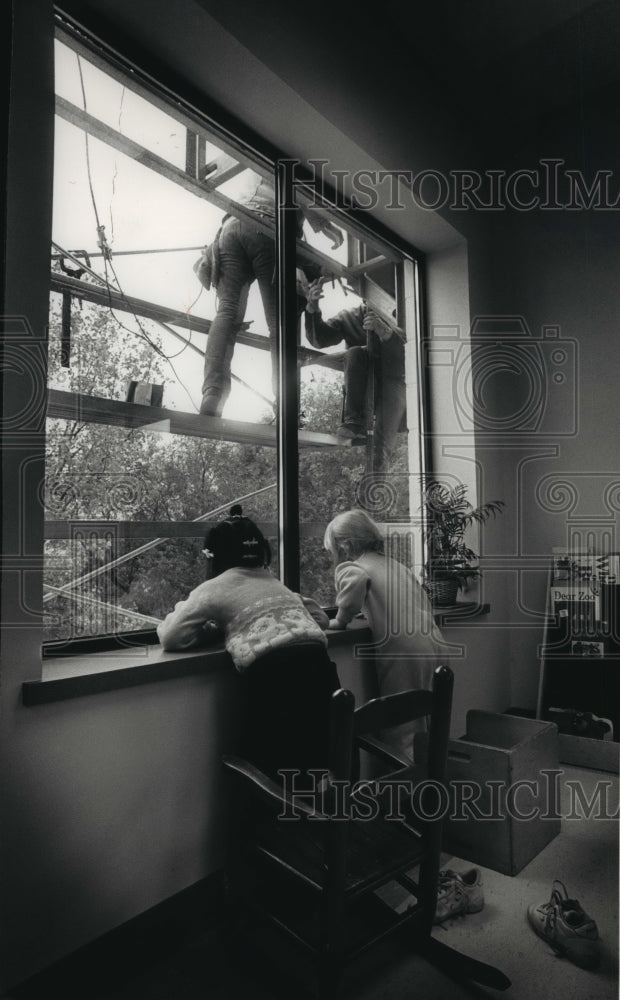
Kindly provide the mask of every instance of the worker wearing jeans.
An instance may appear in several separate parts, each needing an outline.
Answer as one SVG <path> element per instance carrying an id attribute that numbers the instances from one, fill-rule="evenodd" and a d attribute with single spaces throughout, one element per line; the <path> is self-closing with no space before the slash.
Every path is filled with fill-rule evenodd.
<path id="1" fill-rule="evenodd" d="M 201 414 L 220 416 L 231 389 L 231 364 L 238 328 L 244 319 L 250 286 L 257 279 L 269 332 L 272 364 L 272 382 L 275 381 L 277 354 L 277 290 L 274 283 L 275 257 L 275 242 L 265 233 L 245 221 L 230 216 L 225 222 L 219 236 L 219 279 L 217 287 L 218 307 L 208 335 L 202 391 Z"/>
<path id="2" fill-rule="evenodd" d="M 345 341 L 347 348 L 344 361 L 344 393 L 342 422 L 336 433 L 343 441 L 365 437 L 367 422 L 367 388 L 370 375 L 374 378 L 374 442 L 372 468 L 375 473 L 387 471 L 397 435 L 406 413 L 406 399 L 404 343 L 400 336 L 364 305 L 342 311 L 328 321 L 323 319 L 318 303 L 321 293 L 321 279 L 309 284 L 305 314 L 306 334 L 312 346 L 319 349 Z"/>
<path id="3" fill-rule="evenodd" d="M 277 399 L 277 300 L 275 246 L 273 238 L 248 220 L 227 216 L 216 239 L 217 247 L 217 275 L 214 281 L 218 297 L 217 312 L 210 329 L 207 342 L 200 414 L 220 416 L 231 389 L 231 365 L 238 327 L 244 320 L 250 286 L 256 278 L 258 282 L 269 334 L 272 368 L 273 397 Z M 252 172 L 248 187 L 239 200 L 261 218 L 275 221 L 275 192 L 271 183 Z M 314 231 L 322 232 L 332 239 L 334 248 L 342 244 L 344 238 L 342 232 L 317 209 L 297 209 L 298 235 L 301 236 L 304 218 L 308 220 Z"/>

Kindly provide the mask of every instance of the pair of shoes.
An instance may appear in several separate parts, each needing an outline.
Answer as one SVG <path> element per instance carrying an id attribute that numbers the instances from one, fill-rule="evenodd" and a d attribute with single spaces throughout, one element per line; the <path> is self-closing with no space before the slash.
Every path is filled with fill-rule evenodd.
<path id="1" fill-rule="evenodd" d="M 363 437 L 365 438 L 366 434 L 365 429 L 359 425 L 351 424 L 341 424 L 336 433 L 338 438 L 342 440 L 351 441 L 358 438 Z"/>
<path id="2" fill-rule="evenodd" d="M 436 912 L 434 920 L 434 924 L 439 924 L 450 918 L 470 913 L 480 912 L 484 906 L 484 898 L 481 871 L 477 868 L 473 868 L 463 872 L 458 873 L 450 869 L 440 871 Z"/>
<path id="3" fill-rule="evenodd" d="M 537 935 L 550 944 L 556 953 L 567 958 L 575 964 L 583 968 L 593 968 L 598 964 L 600 957 L 600 940 L 596 923 L 583 909 L 578 900 L 569 898 L 564 884 L 558 879 L 553 881 L 550 902 L 529 905 L 527 912 L 528 920 Z"/>

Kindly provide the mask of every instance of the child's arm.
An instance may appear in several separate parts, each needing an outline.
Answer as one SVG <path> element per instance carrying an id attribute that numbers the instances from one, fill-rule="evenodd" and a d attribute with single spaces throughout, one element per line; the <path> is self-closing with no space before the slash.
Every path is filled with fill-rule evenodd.
<path id="1" fill-rule="evenodd" d="M 330 623 L 330 629 L 346 628 L 347 624 L 362 610 L 369 584 L 369 578 L 366 572 L 359 564 L 352 562 L 344 562 L 337 566 L 335 572 L 337 615 Z"/>
<path id="2" fill-rule="evenodd" d="M 324 630 L 329 627 L 329 619 L 326 613 L 314 599 L 300 595 L 303 603 L 306 609 L 320 628 Z"/>
<path id="3" fill-rule="evenodd" d="M 185 601 L 178 602 L 175 607 L 157 628 L 158 635 L 162 648 L 166 651 L 185 651 L 205 645 L 214 633 L 212 621 L 214 617 L 214 609 L 210 607 L 209 596 L 209 580 L 193 590 Z"/>

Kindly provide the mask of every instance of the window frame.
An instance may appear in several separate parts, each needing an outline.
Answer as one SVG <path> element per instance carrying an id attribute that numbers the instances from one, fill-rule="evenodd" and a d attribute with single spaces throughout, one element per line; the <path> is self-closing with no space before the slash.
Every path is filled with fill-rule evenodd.
<path id="1" fill-rule="evenodd" d="M 55 36 L 108 73 L 126 82 L 128 78 L 136 82 L 136 92 L 146 91 L 157 106 L 182 118 L 189 129 L 188 122 L 205 129 L 225 148 L 231 148 L 236 156 L 246 151 L 249 166 L 260 165 L 275 177 L 277 208 L 275 237 L 278 281 L 278 324 L 280 405 L 276 423 L 277 519 L 281 580 L 292 589 L 299 590 L 300 550 L 298 436 L 297 345 L 294 338 L 287 338 L 284 332 L 296 323 L 295 247 L 294 214 L 284 209 L 294 199 L 296 186 L 304 185 L 336 218 L 339 214 L 369 243 L 376 242 L 390 249 L 404 262 L 410 262 L 408 280 L 414 284 L 415 311 L 414 328 L 418 361 L 424 318 L 423 277 L 425 256 L 413 246 L 401 240 L 364 210 L 349 203 L 321 177 L 313 176 L 299 164 L 212 103 L 204 94 L 193 93 L 185 81 L 175 76 L 168 67 L 152 66 L 145 53 L 136 51 L 126 40 L 112 44 L 100 33 L 96 36 L 64 12 L 57 10 Z M 156 643 L 156 628 L 132 631 L 47 641 L 42 646 L 43 659 L 114 649 L 126 649 Z M 428 423 L 428 376 L 418 363 L 418 452 L 421 476 L 430 466 Z"/>

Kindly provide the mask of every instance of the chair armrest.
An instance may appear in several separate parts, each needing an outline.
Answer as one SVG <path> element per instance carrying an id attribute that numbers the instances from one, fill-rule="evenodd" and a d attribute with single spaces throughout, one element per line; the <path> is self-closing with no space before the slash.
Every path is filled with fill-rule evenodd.
<path id="1" fill-rule="evenodd" d="M 224 766 L 243 780 L 253 793 L 261 800 L 279 806 L 282 810 L 286 804 L 290 810 L 318 820 L 327 818 L 322 812 L 315 807 L 306 804 L 302 798 L 303 793 L 298 793 L 295 797 L 291 796 L 284 791 L 283 787 L 250 762 L 233 755 L 225 755 L 222 759 Z"/>

